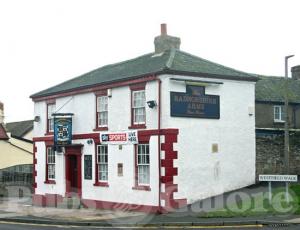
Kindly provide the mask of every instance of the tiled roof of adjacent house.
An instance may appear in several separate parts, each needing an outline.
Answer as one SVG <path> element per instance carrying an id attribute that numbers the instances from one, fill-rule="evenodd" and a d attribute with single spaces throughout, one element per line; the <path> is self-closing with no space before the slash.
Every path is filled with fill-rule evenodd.
<path id="1" fill-rule="evenodd" d="M 148 54 L 126 61 L 114 64 L 104 66 L 82 75 L 32 95 L 31 98 L 53 95 L 53 94 L 71 91 L 75 89 L 80 89 L 102 84 L 109 83 L 136 78 L 153 74 L 164 74 L 162 73 L 191 75 L 207 77 L 213 77 L 217 78 L 255 81 L 257 80 L 256 75 L 243 72 L 217 64 L 176 49 L 171 49 L 159 54 L 153 53 Z"/>
<path id="2" fill-rule="evenodd" d="M 0 124 L 0 140 L 8 140 L 9 139 L 6 133 L 6 131 L 2 124 Z"/>
<path id="3" fill-rule="evenodd" d="M 23 121 L 7 123 L 6 126 L 7 131 L 11 133 L 13 136 L 22 137 L 27 133 L 32 130 L 33 130 L 33 120 L 25 120 L 27 121 Z"/>
<path id="4" fill-rule="evenodd" d="M 284 81 L 285 81 L 283 77 L 275 77 L 261 76 L 260 75 L 259 80 L 256 84 L 255 96 L 256 100 L 256 101 L 267 102 L 284 102 Z M 289 78 L 288 81 L 288 94 L 289 102 L 292 103 L 300 103 L 300 80 L 296 80 Z"/>

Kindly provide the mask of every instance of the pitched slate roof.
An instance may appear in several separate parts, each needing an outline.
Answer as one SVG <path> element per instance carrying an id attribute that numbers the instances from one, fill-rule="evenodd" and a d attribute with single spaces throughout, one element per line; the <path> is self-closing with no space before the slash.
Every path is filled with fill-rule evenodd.
<path id="1" fill-rule="evenodd" d="M 6 126 L 7 131 L 11 133 L 11 135 L 19 137 L 22 137 L 27 133 L 32 130 L 33 130 L 33 126 L 34 122 L 33 120 L 25 120 L 27 121 L 23 121 L 7 123 Z"/>
<path id="2" fill-rule="evenodd" d="M 0 124 L 0 140 L 8 140 L 9 139 L 6 133 L 6 131 L 2 124 Z"/>
<path id="3" fill-rule="evenodd" d="M 110 65 L 107 65 L 57 85 L 32 95 L 31 97 L 33 98 L 52 95 L 57 93 L 66 92 L 76 89 L 85 88 L 96 85 L 136 78 L 153 74 L 161 74 L 165 73 L 174 74 L 186 74 L 197 75 L 205 77 L 218 77 L 216 78 L 256 81 L 256 75 L 246 73 L 214 63 L 179 50 L 175 49 L 171 49 L 159 54 L 151 53 L 126 61 Z"/>
<path id="4" fill-rule="evenodd" d="M 267 102 L 284 102 L 284 77 L 276 77 L 260 76 L 259 79 L 256 84 L 255 95 L 256 101 Z M 292 103 L 300 103 L 300 80 L 296 80 L 289 78 L 288 81 L 288 94 L 289 102 Z"/>

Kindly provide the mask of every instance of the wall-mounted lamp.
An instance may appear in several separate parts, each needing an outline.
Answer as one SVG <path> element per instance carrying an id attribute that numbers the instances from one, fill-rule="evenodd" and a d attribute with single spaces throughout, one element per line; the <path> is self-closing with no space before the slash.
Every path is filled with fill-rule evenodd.
<path id="1" fill-rule="evenodd" d="M 107 89 L 107 95 L 108 97 L 112 97 L 112 89 Z"/>
<path id="2" fill-rule="evenodd" d="M 147 101 L 147 104 L 149 108 L 153 108 L 157 106 L 157 104 L 155 100 L 150 100 L 152 101 Z"/>
<path id="3" fill-rule="evenodd" d="M 40 120 L 40 116 L 35 116 L 34 118 L 34 122 L 39 122 Z"/>
<path id="4" fill-rule="evenodd" d="M 248 112 L 249 116 L 253 116 L 255 112 L 254 109 L 254 107 L 253 106 L 249 106 L 248 108 Z"/>
<path id="5" fill-rule="evenodd" d="M 54 151 L 59 155 L 61 155 L 63 152 L 63 147 L 61 146 L 53 146 L 53 151 Z"/>
<path id="6" fill-rule="evenodd" d="M 87 144 L 92 144 L 93 143 L 93 139 L 88 139 L 87 142 Z"/>

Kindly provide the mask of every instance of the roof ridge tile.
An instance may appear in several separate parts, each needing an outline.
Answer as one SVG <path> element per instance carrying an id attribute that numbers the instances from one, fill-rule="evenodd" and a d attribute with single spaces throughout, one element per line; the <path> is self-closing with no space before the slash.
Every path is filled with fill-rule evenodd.
<path id="1" fill-rule="evenodd" d="M 172 48 L 171 47 L 170 52 L 169 59 L 167 61 L 165 67 L 169 69 L 171 69 L 173 63 L 176 53 L 176 49 Z"/>

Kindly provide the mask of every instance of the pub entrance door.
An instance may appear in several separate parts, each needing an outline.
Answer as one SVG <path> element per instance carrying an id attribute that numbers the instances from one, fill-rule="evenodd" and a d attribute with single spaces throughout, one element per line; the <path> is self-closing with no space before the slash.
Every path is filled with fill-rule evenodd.
<path id="1" fill-rule="evenodd" d="M 73 196 L 77 196 L 81 197 L 82 187 L 81 168 L 81 157 L 82 153 L 81 151 L 82 145 L 71 145 L 65 147 L 66 151 L 65 152 L 65 160 L 66 166 L 65 164 L 66 172 L 65 171 L 66 179 L 66 196 L 69 197 Z"/>

